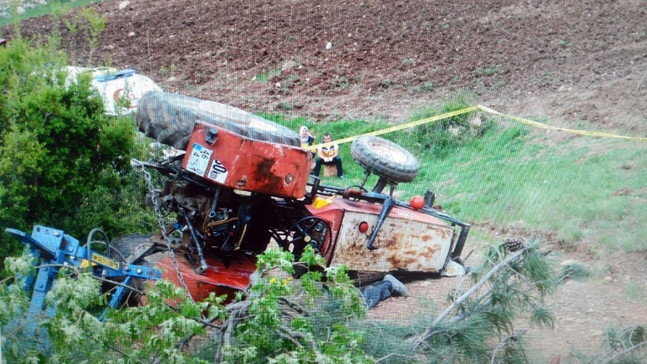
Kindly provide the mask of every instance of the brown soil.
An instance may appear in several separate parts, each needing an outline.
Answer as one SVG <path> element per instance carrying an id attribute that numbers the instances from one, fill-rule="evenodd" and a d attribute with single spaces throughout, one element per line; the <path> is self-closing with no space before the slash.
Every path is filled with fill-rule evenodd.
<path id="1" fill-rule="evenodd" d="M 294 0 L 251 1 L 157 0 L 107 1 L 94 6 L 108 21 L 95 52 L 89 53 L 86 34 L 71 35 L 62 24 L 53 25 L 48 18 L 32 19 L 21 24 L 23 35 L 50 34 L 58 28 L 71 55 L 71 62 L 80 65 L 110 64 L 122 68 L 133 68 L 157 81 L 166 90 L 226 103 L 252 111 L 281 112 L 327 121 L 342 118 L 380 119 L 398 122 L 408 119 L 415 111 L 447 100 L 458 91 L 469 90 L 478 103 L 518 116 L 542 117 L 551 124 L 573 128 L 577 126 L 629 135 L 647 136 L 647 7 L 644 0 L 606 1 L 566 1 L 514 0 L 468 1 L 411 0 L 405 2 L 332 0 L 321 2 Z M 532 346 L 534 362 L 547 362 L 560 353 L 563 362 L 582 362 L 573 355 L 579 351 L 591 355 L 601 351 L 602 332 L 607 327 L 647 323 L 647 305 L 626 292 L 632 287 L 644 301 L 647 290 L 646 255 L 593 257 L 583 252 L 564 251 L 556 241 L 553 246 L 561 260 L 578 259 L 597 273 L 590 280 L 565 283 L 550 303 L 559 319 L 554 330 L 530 330 L 527 337 Z M 412 298 L 397 298 L 381 303 L 369 316 L 378 319 L 399 318 L 427 299 L 442 302 L 445 290 L 458 282 L 459 278 L 409 282 Z M 511 233 L 481 226 L 495 237 Z M 12 38 L 10 27 L 4 27 L 0 37 Z"/>

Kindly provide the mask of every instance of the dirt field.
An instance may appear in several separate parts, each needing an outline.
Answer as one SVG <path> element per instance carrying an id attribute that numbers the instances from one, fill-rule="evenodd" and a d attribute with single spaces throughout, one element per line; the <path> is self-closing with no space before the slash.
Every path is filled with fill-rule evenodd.
<path id="1" fill-rule="evenodd" d="M 252 111 L 265 111 L 306 116 L 319 121 L 352 118 L 404 121 L 419 108 L 445 101 L 460 89 L 472 92 L 477 102 L 500 111 L 521 116 L 540 117 L 554 125 L 585 128 L 628 135 L 647 136 L 647 4 L 646 0 L 592 1 L 542 1 L 538 0 L 444 1 L 435 0 L 385 1 L 332 0 L 321 2 L 294 0 L 207 1 L 203 0 L 136 0 L 104 2 L 94 7 L 109 20 L 95 52 L 89 53 L 86 34 L 71 35 L 62 24 L 54 25 L 46 18 L 27 21 L 22 25 L 23 35 L 50 34 L 56 27 L 63 35 L 63 42 L 78 65 L 108 65 L 135 69 L 157 81 L 165 90 L 223 102 Z M 647 257 L 620 255 L 594 259 L 581 252 L 560 252 L 564 259 L 578 259 L 605 273 L 584 282 L 567 282 L 551 302 L 559 320 L 554 331 L 530 330 L 526 339 L 531 342 L 533 362 L 547 362 L 559 354 L 564 362 L 580 362 L 574 355 L 579 352 L 591 354 L 599 351 L 604 328 L 647 322 L 647 305 L 629 300 L 623 292 L 627 282 L 638 282 L 647 293 Z M 370 313 L 377 319 L 395 318 L 427 299 L 439 301 L 445 288 L 457 284 L 458 279 L 410 282 L 411 298 L 389 300 Z M 11 28 L 5 27 L 0 37 L 11 38 Z M 493 233 L 506 234 L 493 228 Z"/>

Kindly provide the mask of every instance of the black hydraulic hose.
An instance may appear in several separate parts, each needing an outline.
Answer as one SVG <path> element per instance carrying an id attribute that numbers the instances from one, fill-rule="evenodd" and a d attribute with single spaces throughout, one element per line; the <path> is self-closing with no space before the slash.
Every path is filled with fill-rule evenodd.
<path id="1" fill-rule="evenodd" d="M 204 274 L 207 269 L 207 264 L 204 257 L 203 250 L 201 246 L 200 241 L 190 221 L 186 212 L 182 207 L 179 211 L 184 218 L 190 233 L 192 240 L 193 240 L 197 250 L 200 262 L 200 267 L 195 272 L 199 274 Z"/>
<path id="2" fill-rule="evenodd" d="M 222 189 L 218 186 L 215 191 L 214 196 L 208 217 L 211 219 L 215 218 L 216 215 L 217 205 L 219 198 L 221 190 Z"/>
<path id="3" fill-rule="evenodd" d="M 109 240 L 106 234 L 102 230 L 98 228 L 93 228 L 88 235 L 86 243 L 86 258 L 87 260 L 91 260 L 91 244 L 94 233 L 99 232 L 104 237 L 106 246 L 107 247 L 106 251 L 109 256 L 110 252 L 110 249 Z M 122 259 L 123 261 L 123 256 Z"/>

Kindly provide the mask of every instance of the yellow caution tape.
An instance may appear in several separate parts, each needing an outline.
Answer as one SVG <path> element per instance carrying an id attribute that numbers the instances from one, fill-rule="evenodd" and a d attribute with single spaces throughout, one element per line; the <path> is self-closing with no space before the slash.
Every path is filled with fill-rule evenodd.
<path id="1" fill-rule="evenodd" d="M 589 136 L 595 136 L 600 137 L 624 139 L 642 141 L 647 141 L 647 137 L 632 137 L 601 132 L 590 131 L 571 129 L 553 126 L 548 125 L 534 121 L 510 115 L 504 114 L 492 109 L 481 105 L 477 105 L 478 108 L 483 111 L 492 114 L 498 115 L 533 127 L 551 130 L 563 131 L 575 134 Z"/>
<path id="2" fill-rule="evenodd" d="M 474 112 L 479 110 L 487 113 L 497 115 L 527 125 L 537 128 L 567 132 L 580 135 L 633 140 L 647 142 L 647 137 L 633 137 L 601 132 L 590 131 L 571 129 L 553 126 L 538 122 L 510 115 L 504 114 L 493 109 L 481 105 L 477 105 L 450 112 L 387 128 L 380 130 L 346 138 L 331 142 L 318 144 L 310 146 L 307 149 L 315 152 L 318 148 L 330 146 L 336 144 L 341 144 L 351 142 L 360 136 L 371 135 L 375 136 L 413 127 L 434 122 L 459 115 Z"/>
<path id="3" fill-rule="evenodd" d="M 375 136 L 413 127 L 437 121 L 455 116 L 473 112 L 479 110 L 479 106 L 472 106 L 466 108 L 430 117 L 407 123 L 398 125 L 380 130 L 346 138 L 331 142 L 318 144 L 308 147 L 308 150 L 315 151 L 320 147 L 325 147 L 337 144 L 341 144 L 351 142 L 361 136 L 371 135 Z"/>

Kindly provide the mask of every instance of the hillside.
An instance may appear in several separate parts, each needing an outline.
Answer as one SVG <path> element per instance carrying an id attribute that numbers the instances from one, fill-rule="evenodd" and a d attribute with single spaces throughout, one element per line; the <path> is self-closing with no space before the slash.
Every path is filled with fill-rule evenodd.
<path id="1" fill-rule="evenodd" d="M 323 3 L 290 0 L 286 1 L 210 2 L 193 0 L 143 1 L 105 1 L 95 8 L 109 20 L 90 61 L 86 35 L 80 31 L 72 38 L 63 23 L 53 25 L 43 18 L 26 21 L 21 27 L 24 34 L 50 34 L 53 27 L 60 30 L 76 64 L 108 64 L 134 69 L 153 78 L 166 89 L 220 101 L 251 110 L 294 113 L 324 120 L 348 117 L 403 120 L 418 108 L 439 102 L 456 90 L 471 90 L 482 104 L 517 115 L 547 117 L 554 124 L 568 125 L 581 120 L 591 123 L 594 128 L 635 133 L 646 131 L 647 66 L 647 9 L 642 1 L 569 1 L 556 3 L 541 1 L 466 1 L 454 3 L 421 0 L 401 2 L 335 0 Z M 10 38 L 11 29 L 4 28 L 1 37 Z"/>
<path id="2" fill-rule="evenodd" d="M 74 64 L 95 66 L 108 64 L 122 68 L 133 68 L 157 81 L 165 90 L 230 104 L 248 110 L 304 116 L 321 122 L 347 118 L 403 122 L 421 108 L 440 104 L 460 91 L 469 91 L 477 102 L 505 113 L 541 119 L 552 125 L 647 137 L 647 7 L 644 0 L 610 1 L 520 1 L 504 0 L 451 2 L 435 0 L 414 0 L 405 2 L 332 0 L 318 3 L 298 0 L 246 1 L 153 0 L 107 1 L 94 6 L 108 21 L 96 50 L 90 52 L 84 32 L 73 33 L 62 23 L 53 23 L 51 18 L 37 18 L 22 22 L 21 31 L 27 36 L 51 34 L 58 30 Z M 586 282 L 569 282 L 561 288 L 552 305 L 559 319 L 555 330 L 528 333 L 539 362 L 547 362 L 559 353 L 566 362 L 579 362 L 570 355 L 577 350 L 591 353 L 599 349 L 604 327 L 647 323 L 647 304 L 627 300 L 623 292 L 626 282 L 635 282 L 647 292 L 646 253 L 594 256 L 584 249 L 561 253 L 568 259 L 583 260 L 605 273 Z M 413 299 L 392 299 L 370 314 L 377 319 L 393 318 L 415 306 L 418 299 L 431 297 L 441 303 L 443 291 L 457 280 L 410 282 Z M 496 238 L 511 233 L 507 227 L 476 226 Z M 572 135 L 551 132 L 545 140 L 556 143 Z M 0 38 L 12 39 L 12 27 L 0 28 Z"/>

